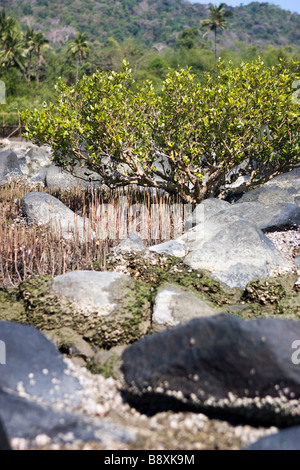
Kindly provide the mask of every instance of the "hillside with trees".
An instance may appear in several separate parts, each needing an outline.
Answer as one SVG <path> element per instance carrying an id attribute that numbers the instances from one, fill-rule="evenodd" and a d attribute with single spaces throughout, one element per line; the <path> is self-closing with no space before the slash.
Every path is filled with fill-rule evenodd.
<path id="1" fill-rule="evenodd" d="M 66 42 L 77 32 L 84 33 L 89 41 L 96 41 L 103 44 L 108 38 L 112 37 L 119 42 L 131 36 L 147 47 L 160 43 L 167 45 L 174 45 L 182 29 L 197 27 L 202 19 L 206 18 L 208 4 L 199 3 L 192 4 L 185 0 L 127 0 L 107 2 L 103 0 L 66 0 L 62 2 L 55 0 L 1 0 L 0 5 L 6 9 L 7 13 L 19 20 L 23 26 L 29 25 L 35 29 L 43 31 L 50 43 L 58 45 Z M 273 45 L 279 47 L 287 45 L 298 47 L 300 35 L 300 15 L 283 10 L 277 6 L 259 2 L 253 2 L 247 6 L 227 7 L 233 14 L 231 31 L 226 34 L 225 47 L 229 48 L 235 46 L 236 41 L 242 41 L 246 44 L 259 45 Z"/>
<path id="2" fill-rule="evenodd" d="M 72 85 L 85 74 L 89 76 L 98 71 L 120 70 L 124 57 L 131 63 L 133 77 L 137 83 L 150 78 L 155 89 L 160 89 L 168 71 L 187 66 L 201 80 L 202 75 L 215 69 L 217 57 L 236 68 L 241 62 L 251 62 L 261 56 L 266 66 L 276 65 L 280 59 L 300 59 L 299 43 L 300 27 L 300 15 L 291 13 L 275 6 L 257 2 L 235 8 L 224 6 L 221 15 L 226 14 L 225 23 L 219 22 L 216 29 L 207 4 L 192 4 L 187 1 L 175 0 L 129 0 L 106 2 L 102 0 L 66 0 L 62 2 L 45 0 L 0 0 L 0 78 L 6 85 L 6 105 L 0 104 L 0 112 L 17 113 L 27 108 L 41 107 L 43 102 L 53 98 L 55 85 L 60 76 L 67 85 Z"/>

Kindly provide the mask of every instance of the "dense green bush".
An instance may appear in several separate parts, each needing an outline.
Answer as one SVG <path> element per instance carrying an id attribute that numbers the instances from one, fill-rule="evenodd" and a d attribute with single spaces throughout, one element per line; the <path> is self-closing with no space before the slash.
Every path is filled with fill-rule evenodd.
<path id="1" fill-rule="evenodd" d="M 120 72 L 104 72 L 85 77 L 73 87 L 67 87 L 61 82 L 58 88 L 58 97 L 55 103 L 46 104 L 43 111 L 27 112 L 23 117 L 28 122 L 27 137 L 39 144 L 50 144 L 57 164 L 67 168 L 79 163 L 97 172 L 108 186 L 117 187 L 132 184 L 163 189 L 170 193 L 178 193 L 184 202 L 199 203 L 203 198 L 220 196 L 226 191 L 229 175 L 234 175 L 235 179 L 242 175 L 247 175 L 241 189 L 246 190 L 294 167 L 299 161 L 300 150 L 299 139 L 300 114 L 297 90 L 292 87 L 298 77 L 292 70 L 297 69 L 297 64 L 283 64 L 267 68 L 260 59 L 250 64 L 243 64 L 237 68 L 227 68 L 220 64 L 216 73 L 207 73 L 200 83 L 188 69 L 173 70 L 167 75 L 160 94 L 155 92 L 151 83 L 147 81 L 140 85 L 134 83 L 126 60 Z"/>

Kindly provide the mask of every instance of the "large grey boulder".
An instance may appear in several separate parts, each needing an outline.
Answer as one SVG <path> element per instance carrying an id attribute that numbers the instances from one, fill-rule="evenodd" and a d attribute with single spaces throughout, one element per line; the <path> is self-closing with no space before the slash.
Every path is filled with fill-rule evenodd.
<path id="1" fill-rule="evenodd" d="M 187 324 L 166 330 L 146 337 L 126 348 L 122 356 L 123 363 L 121 367 L 125 381 L 124 391 L 131 403 L 139 409 L 153 413 L 163 409 L 191 409 L 208 415 L 232 419 L 236 422 L 253 423 L 268 426 L 287 426 L 300 423 L 300 382 L 299 365 L 293 359 L 293 346 L 300 336 L 300 321 L 266 318 L 258 318 L 251 320 L 244 320 L 234 315 L 221 314 L 192 320 Z"/>
<path id="2" fill-rule="evenodd" d="M 199 297 L 182 289 L 178 286 L 172 285 L 168 285 L 159 290 L 156 296 L 153 309 L 152 320 L 152 324 L 156 330 L 168 327 L 173 327 L 185 323 L 194 318 L 214 315 L 220 312 L 217 309 Z"/>
<path id="3" fill-rule="evenodd" d="M 45 146 L 39 147 L 32 144 L 24 153 L 23 157 L 18 153 L 18 159 L 22 169 L 23 173 L 26 174 L 29 179 L 32 176 L 38 174 L 39 170 L 47 167 L 51 165 L 52 159 L 52 155 L 50 146 Z"/>
<path id="4" fill-rule="evenodd" d="M 13 151 L 9 150 L 4 150 L 6 151 L 0 152 L 0 184 L 2 185 L 9 181 L 13 180 L 13 179 L 22 177 L 23 176 L 18 160 L 17 155 Z"/>
<path id="5" fill-rule="evenodd" d="M 46 185 L 46 181 L 47 167 L 41 167 L 37 172 L 33 173 L 33 175 L 29 177 L 28 178 L 28 182 L 33 184 L 37 183 L 43 186 L 44 188 Z"/>
<path id="6" fill-rule="evenodd" d="M 45 179 L 45 186 L 51 189 L 69 190 L 73 188 L 79 188 L 86 189 L 101 186 L 100 175 L 85 168 L 81 168 L 80 165 L 76 165 L 73 170 L 72 174 L 53 164 L 47 168 Z"/>
<path id="7" fill-rule="evenodd" d="M 19 167 L 23 175 L 27 175 L 29 170 L 26 164 L 26 161 L 25 154 L 28 150 L 30 148 L 30 144 L 28 142 L 22 141 L 14 141 L 10 139 L 2 139 L 0 142 L 0 147 L 1 151 L 6 151 L 11 152 L 11 151 L 15 153 L 17 157 L 18 161 Z"/>
<path id="8" fill-rule="evenodd" d="M 214 215 L 213 217 L 203 217 L 202 222 L 187 230 L 184 234 L 179 236 L 174 240 L 177 242 L 185 245 L 188 251 L 193 251 L 191 250 L 197 249 L 199 243 L 210 240 L 213 236 L 219 232 L 223 226 L 229 225 L 237 221 L 241 220 L 240 217 L 234 215 L 232 216 L 226 211 L 222 211 L 222 214 L 218 217 Z"/>
<path id="9" fill-rule="evenodd" d="M 226 210 L 231 207 L 230 203 L 221 199 L 213 198 L 206 199 L 196 206 L 191 215 L 185 220 L 184 227 L 185 231 L 200 223 L 204 223 L 208 219 L 212 217 L 219 212 L 223 210 Z"/>
<path id="10" fill-rule="evenodd" d="M 52 282 L 51 289 L 56 293 L 60 294 L 74 302 L 74 313 L 83 312 L 86 314 L 96 312 L 98 316 L 109 316 L 117 307 L 118 300 L 122 298 L 124 288 L 130 281 L 130 277 L 124 274 L 112 272 L 83 271 L 74 271 L 61 275 L 55 277 Z"/>
<path id="11" fill-rule="evenodd" d="M 300 194 L 300 166 L 297 166 L 296 168 L 289 172 L 284 173 L 280 175 L 278 175 L 267 182 L 264 186 L 276 185 L 277 186 L 281 188 L 286 190 L 290 189 L 295 190 Z"/>
<path id="12" fill-rule="evenodd" d="M 9 440 L 16 438 L 26 439 L 35 443 L 41 435 L 47 445 L 56 444 L 67 444 L 74 445 L 79 442 L 87 442 L 96 441 L 112 448 L 119 443 L 127 443 L 135 438 L 134 433 L 121 426 L 103 420 L 99 418 L 91 417 L 87 415 L 66 410 L 58 411 L 58 409 L 48 405 L 5 391 L 0 388 L 0 418 L 3 420 Z"/>
<path id="13" fill-rule="evenodd" d="M 39 147 L 35 145 L 31 145 L 29 149 L 27 150 L 25 154 L 26 160 L 27 165 L 31 166 L 33 170 L 34 170 L 40 167 L 44 167 L 50 165 L 52 160 L 52 151 L 50 147 L 45 145 L 40 147 Z"/>
<path id="14" fill-rule="evenodd" d="M 275 184 L 271 184 L 269 185 L 264 185 L 258 188 L 250 190 L 246 193 L 239 199 L 238 199 L 237 203 L 252 202 L 259 202 L 263 204 L 291 203 L 295 203 L 295 198 L 298 193 L 291 188 L 287 189 L 283 189 Z"/>
<path id="15" fill-rule="evenodd" d="M 213 215 L 213 219 L 217 221 L 225 212 L 229 215 L 240 217 L 256 224 L 259 229 L 266 231 L 276 230 L 279 231 L 284 229 L 295 228 L 300 224 L 300 208 L 297 204 L 287 203 L 267 204 L 263 204 L 259 202 L 244 202 L 244 203 L 228 205 L 225 209 Z"/>
<path id="16" fill-rule="evenodd" d="M 189 254 L 184 258 L 184 262 L 194 269 L 206 270 L 213 276 L 230 287 L 244 288 L 248 282 L 256 278 L 275 276 L 280 273 L 285 273 L 292 269 L 292 264 L 285 259 L 272 243 L 255 224 L 225 212 L 217 221 L 210 219 L 206 223 L 200 224 L 189 231 L 180 238 L 180 242 L 184 241 L 190 250 Z"/>
<path id="17" fill-rule="evenodd" d="M 46 332 L 56 331 L 66 327 L 94 346 L 104 348 L 109 348 L 118 344 L 127 344 L 147 334 L 151 325 L 151 314 L 150 287 L 126 274 L 108 271 L 86 271 L 74 271 L 52 278 L 42 279 L 38 278 L 26 281 L 20 286 L 20 293 L 30 306 L 27 310 L 26 317 L 30 324 Z"/>
<path id="18" fill-rule="evenodd" d="M 21 208 L 29 223 L 34 223 L 38 225 L 47 225 L 57 236 L 61 236 L 66 239 L 70 239 L 77 235 L 82 241 L 86 238 L 93 237 L 94 235 L 89 225 L 89 219 L 78 216 L 71 210 L 55 197 L 43 192 L 30 192 L 21 199 Z"/>
<path id="19" fill-rule="evenodd" d="M 29 181 L 32 176 L 36 177 L 40 169 L 44 168 L 50 165 L 52 160 L 52 155 L 51 148 L 46 145 L 39 147 L 31 142 L 25 141 L 15 141 L 8 139 L 3 144 L 3 150 L 8 152 L 12 152 L 16 155 L 19 168 L 22 174 L 27 177 Z"/>
<path id="20" fill-rule="evenodd" d="M 239 204 L 230 204 L 225 201 L 212 198 L 204 201 L 196 207 L 191 216 L 186 220 L 185 225 L 186 231 L 198 224 L 205 223 L 211 219 L 217 222 L 222 219 L 224 214 L 240 217 L 245 219 L 254 223 L 262 230 L 279 230 L 297 227 L 300 223 L 300 209 L 298 204 L 283 202 L 277 202 L 264 203 L 256 201 L 243 202 L 239 200 Z"/>

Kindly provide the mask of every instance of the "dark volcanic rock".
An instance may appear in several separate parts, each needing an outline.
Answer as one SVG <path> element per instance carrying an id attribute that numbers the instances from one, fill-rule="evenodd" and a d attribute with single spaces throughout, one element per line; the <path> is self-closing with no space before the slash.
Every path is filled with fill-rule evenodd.
<path id="1" fill-rule="evenodd" d="M 36 402 L 32 402 L 24 398 L 0 390 L 0 416 L 5 424 L 6 430 L 10 439 L 17 437 L 32 440 L 37 436 L 42 434 L 49 437 L 53 443 L 60 442 L 66 443 L 74 442 L 74 440 L 87 441 L 99 441 L 106 444 L 117 441 L 130 441 L 134 436 L 128 431 L 120 426 L 106 422 L 100 419 L 86 416 L 80 414 L 54 410 L 51 406 L 43 405 Z"/>
<path id="2" fill-rule="evenodd" d="M 282 430 L 278 433 L 267 436 L 260 439 L 256 442 L 243 450 L 300 450 L 300 426 L 292 426 L 292 427 Z"/>
<path id="3" fill-rule="evenodd" d="M 9 391 L 19 393 L 32 398 L 37 398 L 49 403 L 57 401 L 62 401 L 71 405 L 76 405 L 81 399 L 80 393 L 81 387 L 77 379 L 71 375 L 71 373 L 63 359 L 63 357 L 55 347 L 42 333 L 30 326 L 10 322 L 0 321 L 0 339 L 5 345 L 6 360 L 4 364 L 0 364 L 1 371 L 0 380 L 0 389 Z"/>
<path id="4" fill-rule="evenodd" d="M 17 438 L 32 440 L 41 434 L 53 442 L 72 443 L 76 440 L 85 441 L 99 441 L 103 443 L 124 442 L 133 439 L 133 434 L 122 427 L 96 418 L 73 412 L 87 395 L 76 377 L 72 375 L 72 370 L 68 363 L 54 346 L 42 333 L 30 326 L 26 325 L 0 321 L 0 328 L 1 346 L 5 345 L 1 352 L 0 373 L 0 449 L 9 447 L 6 436 L 10 439 Z"/>
<path id="5" fill-rule="evenodd" d="M 11 449 L 6 432 L 0 419 L 0 450 L 11 450 Z"/>
<path id="6" fill-rule="evenodd" d="M 163 409 L 189 407 L 212 415 L 256 424 L 285 426 L 300 423 L 300 382 L 299 365 L 292 363 L 292 343 L 300 337 L 300 323 L 292 320 L 282 320 L 271 318 L 262 318 L 246 321 L 234 316 L 222 314 L 217 316 L 191 320 L 188 324 L 146 337 L 124 350 L 122 369 L 126 383 L 125 394 L 134 405 L 142 409 L 144 405 L 153 412 Z"/>

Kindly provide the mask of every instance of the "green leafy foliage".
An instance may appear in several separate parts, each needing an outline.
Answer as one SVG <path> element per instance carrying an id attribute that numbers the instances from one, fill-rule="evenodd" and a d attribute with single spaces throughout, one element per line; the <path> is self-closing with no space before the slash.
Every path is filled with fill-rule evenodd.
<path id="1" fill-rule="evenodd" d="M 132 65 L 132 74 L 138 84 L 150 79 L 156 92 L 160 92 L 167 70 L 188 67 L 201 81 L 203 72 L 215 70 L 214 44 L 213 29 L 204 40 L 201 35 L 200 19 L 206 17 L 209 10 L 203 5 L 177 1 L 151 1 L 126 0 L 116 5 L 108 5 L 104 2 L 84 2 L 78 0 L 70 6 L 69 0 L 60 3 L 43 1 L 33 6 L 31 0 L 13 1 L 13 11 L 9 1 L 2 2 L 5 10 L 0 8 L 0 78 L 6 85 L 6 105 L 0 105 L 0 112 L 13 113 L 29 108 L 42 108 L 42 102 L 53 96 L 54 86 L 60 76 L 66 84 L 73 84 L 85 74 L 90 76 L 98 70 L 105 71 L 120 70 L 123 58 L 127 57 Z M 233 67 L 238 67 L 242 61 L 247 62 L 261 56 L 267 66 L 271 66 L 278 63 L 281 58 L 300 60 L 297 41 L 300 15 L 293 15 L 272 5 L 253 3 L 245 7 L 229 8 L 233 13 L 229 27 L 223 33 L 219 27 L 217 56 L 227 63 L 231 61 Z M 245 31 L 258 23 L 258 14 L 265 22 L 259 24 L 259 35 L 255 36 L 258 30 L 255 25 L 250 45 Z M 27 26 L 23 15 L 31 15 L 30 24 L 34 24 L 34 28 Z M 277 24 L 271 35 L 267 20 Z M 288 43 L 295 46 L 278 46 Z M 262 36 L 266 30 L 267 37 Z M 280 35 L 276 34 L 279 27 Z M 244 17 L 247 25 L 245 29 Z"/>
<path id="2" fill-rule="evenodd" d="M 57 164 L 69 169 L 78 163 L 100 174 L 105 184 L 112 188 L 131 184 L 162 189 L 171 194 L 179 194 L 183 202 L 198 203 L 204 198 L 220 196 L 225 193 L 228 176 L 233 169 L 236 176 L 247 175 L 243 186 L 244 190 L 264 182 L 276 175 L 292 168 L 299 162 L 300 149 L 299 140 L 300 113 L 293 84 L 298 77 L 295 71 L 300 64 L 283 62 L 267 69 L 260 59 L 250 64 L 244 64 L 237 68 L 227 68 L 221 62 L 216 73 L 207 73 L 200 83 L 188 68 L 169 71 L 160 93 L 156 93 L 150 80 L 137 85 L 133 80 L 128 62 L 124 60 L 122 70 L 118 72 L 102 72 L 80 79 L 76 86 L 68 87 L 60 81 L 57 102 L 46 104 L 44 110 L 25 113 L 23 117 L 28 123 L 26 136 L 38 144 L 50 143 Z"/>

